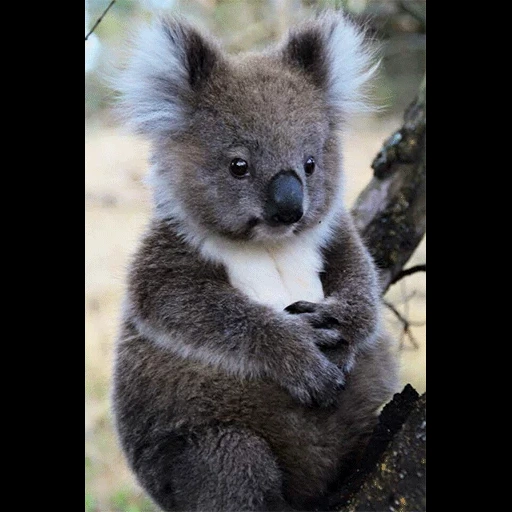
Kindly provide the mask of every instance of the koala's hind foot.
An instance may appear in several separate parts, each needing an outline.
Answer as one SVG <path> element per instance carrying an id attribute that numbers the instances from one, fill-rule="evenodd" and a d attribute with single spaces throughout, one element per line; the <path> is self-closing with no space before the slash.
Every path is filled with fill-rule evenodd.
<path id="1" fill-rule="evenodd" d="M 282 495 L 282 475 L 275 458 L 266 442 L 250 432 L 242 428 L 220 425 L 220 426 L 197 429 L 181 437 L 181 445 L 178 450 L 168 448 L 168 440 L 162 447 L 161 465 L 156 473 L 154 466 L 152 481 L 148 488 L 152 490 L 152 497 L 165 511 L 235 512 L 264 511 L 283 512 L 294 511 L 292 507 L 286 503 Z"/>

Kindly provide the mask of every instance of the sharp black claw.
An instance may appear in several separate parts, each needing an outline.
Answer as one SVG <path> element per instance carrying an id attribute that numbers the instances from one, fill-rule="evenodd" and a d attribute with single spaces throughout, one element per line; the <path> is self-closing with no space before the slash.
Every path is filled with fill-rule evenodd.
<path id="1" fill-rule="evenodd" d="M 311 325 L 315 328 L 328 329 L 332 329 L 341 325 L 341 324 L 336 318 L 329 316 L 328 316 L 321 319 L 315 320 L 311 322 Z"/>
<path id="2" fill-rule="evenodd" d="M 340 348 L 349 346 L 349 343 L 345 338 L 339 337 L 337 339 L 317 342 L 317 346 L 322 350 L 327 349 L 340 349 Z"/>
<path id="3" fill-rule="evenodd" d="M 339 343 L 338 341 L 338 346 L 349 346 L 349 341 L 344 338 L 340 338 Z"/>
<path id="4" fill-rule="evenodd" d="M 311 302 L 305 301 L 298 301 L 293 303 L 285 308 L 285 311 L 292 314 L 311 313 L 316 310 L 316 304 Z"/>

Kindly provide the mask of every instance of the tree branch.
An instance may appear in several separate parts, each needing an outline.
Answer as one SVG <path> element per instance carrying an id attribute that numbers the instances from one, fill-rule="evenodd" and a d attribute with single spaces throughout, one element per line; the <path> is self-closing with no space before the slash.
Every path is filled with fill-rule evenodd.
<path id="1" fill-rule="evenodd" d="M 339 495 L 344 499 L 340 512 L 394 511 L 407 512 L 426 511 L 426 392 L 419 397 L 415 390 L 408 384 L 400 394 L 395 394 L 394 399 L 383 409 L 358 471 L 353 479 Z"/>
<path id="2" fill-rule="evenodd" d="M 362 235 L 380 270 L 383 289 L 383 294 L 395 280 L 398 280 L 404 266 L 424 236 L 426 227 L 426 81 L 424 77 L 418 96 L 405 112 L 403 126 L 387 139 L 372 164 L 374 171 L 374 177 L 358 198 L 352 211 L 356 224 Z"/>
<path id="3" fill-rule="evenodd" d="M 98 19 L 87 35 L 85 37 L 85 41 L 87 41 L 89 36 L 93 33 L 96 28 L 113 5 L 114 4 L 116 0 L 112 0 L 105 10 Z"/>
<path id="4" fill-rule="evenodd" d="M 411 326 L 420 326 L 424 325 L 424 322 L 414 322 L 409 320 L 397 310 L 393 304 L 387 301 L 384 301 L 384 305 L 390 309 L 402 324 L 403 327 L 402 332 L 402 337 L 400 341 L 400 347 L 404 346 L 403 345 L 403 336 L 406 335 L 416 349 L 419 348 L 419 345 L 412 333 L 410 329 Z"/>
<path id="5" fill-rule="evenodd" d="M 403 278 L 410 275 L 421 271 L 422 272 L 426 272 L 426 264 L 419 264 L 421 265 L 416 265 L 407 269 L 400 271 L 398 275 L 395 277 L 393 279 L 390 283 L 390 285 L 394 284 Z"/>

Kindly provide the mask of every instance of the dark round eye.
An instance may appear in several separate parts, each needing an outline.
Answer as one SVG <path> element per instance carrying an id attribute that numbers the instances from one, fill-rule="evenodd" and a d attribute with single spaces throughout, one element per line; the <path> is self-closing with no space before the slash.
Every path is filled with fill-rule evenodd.
<path id="1" fill-rule="evenodd" d="M 304 165 L 304 167 L 306 175 L 310 176 L 314 171 L 315 169 L 315 161 L 313 157 L 311 155 L 306 161 Z"/>
<path id="2" fill-rule="evenodd" d="M 244 160 L 240 158 L 236 158 L 231 161 L 230 166 L 230 170 L 233 176 L 237 178 L 241 178 L 245 177 L 249 175 L 248 168 L 248 163 Z"/>

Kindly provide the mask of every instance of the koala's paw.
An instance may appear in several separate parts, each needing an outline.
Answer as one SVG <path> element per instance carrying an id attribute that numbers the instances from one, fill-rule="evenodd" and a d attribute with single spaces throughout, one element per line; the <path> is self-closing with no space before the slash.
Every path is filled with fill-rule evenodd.
<path id="1" fill-rule="evenodd" d="M 345 377 L 353 369 L 356 357 L 356 349 L 350 341 L 344 335 L 341 323 L 336 317 L 336 313 L 332 309 L 331 305 L 323 303 L 314 303 L 306 301 L 298 301 L 285 308 L 285 311 L 293 315 L 297 315 L 300 320 L 306 322 L 311 328 L 311 339 L 315 344 L 341 371 Z"/>
<path id="2" fill-rule="evenodd" d="M 339 394 L 345 387 L 345 374 L 339 367 L 329 361 L 317 348 L 316 350 L 318 354 L 315 358 L 309 358 L 306 372 L 298 373 L 288 381 L 286 386 L 294 398 L 304 405 L 311 406 L 329 407 L 337 401 Z"/>
<path id="3" fill-rule="evenodd" d="M 315 330 L 314 342 L 321 348 L 335 348 L 341 346 L 348 346 L 348 342 L 344 337 L 340 329 L 341 324 L 323 304 L 314 303 L 306 301 L 298 301 L 285 308 L 285 311 L 294 315 L 300 315 L 302 319 L 308 322 Z"/>

